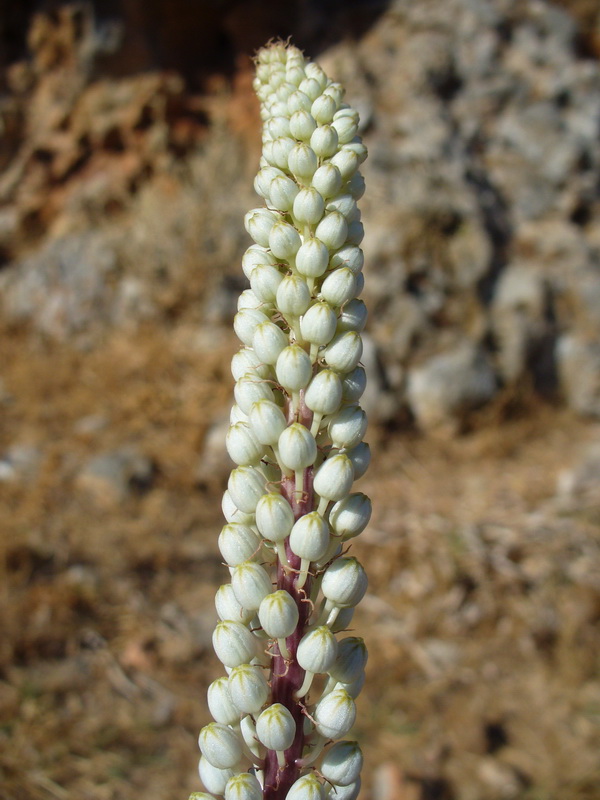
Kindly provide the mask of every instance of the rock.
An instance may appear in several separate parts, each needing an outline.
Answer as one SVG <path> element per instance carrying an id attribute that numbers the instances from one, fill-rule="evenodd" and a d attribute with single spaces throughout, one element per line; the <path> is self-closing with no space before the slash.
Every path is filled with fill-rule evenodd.
<path id="1" fill-rule="evenodd" d="M 583 339 L 575 334 L 567 334 L 560 337 L 556 347 L 556 354 L 560 384 L 568 405 L 577 412 L 587 416 L 600 417 L 600 341 Z"/>
<path id="2" fill-rule="evenodd" d="M 495 374 L 488 360 L 481 349 L 468 342 L 463 342 L 450 352 L 441 354 L 427 360 L 424 364 L 409 371 L 407 395 L 409 406 L 419 426 L 425 430 L 446 429 L 454 429 L 458 428 L 468 412 L 482 405 L 494 396 L 497 386 Z"/>
<path id="3" fill-rule="evenodd" d="M 150 459 L 133 447 L 126 446 L 118 449 L 93 456 L 83 467 L 76 479 L 76 486 L 87 493 L 97 502 L 101 505 L 110 505 L 121 502 L 133 493 L 142 493 L 148 491 L 152 485 L 155 469 Z"/>

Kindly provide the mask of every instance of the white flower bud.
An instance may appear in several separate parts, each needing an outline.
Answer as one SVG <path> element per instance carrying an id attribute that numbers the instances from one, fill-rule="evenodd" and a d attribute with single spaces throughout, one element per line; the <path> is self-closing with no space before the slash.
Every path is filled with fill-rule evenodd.
<path id="1" fill-rule="evenodd" d="M 346 239 L 348 229 L 348 225 L 343 215 L 334 211 L 325 216 L 318 225 L 315 232 L 315 236 L 319 239 L 331 250 L 335 250 L 342 246 Z"/>
<path id="2" fill-rule="evenodd" d="M 353 464 L 354 470 L 355 481 L 359 480 L 366 472 L 370 464 L 371 456 L 370 448 L 368 444 L 364 442 L 361 442 L 354 447 L 345 451 Z"/>
<path id="3" fill-rule="evenodd" d="M 232 702 L 229 690 L 229 679 L 224 676 L 219 678 L 209 685 L 207 693 L 207 702 L 210 713 L 216 722 L 228 725 L 236 725 L 239 721 L 239 712 Z"/>
<path id="4" fill-rule="evenodd" d="M 294 517 L 293 512 L 287 500 L 278 493 L 272 492 L 265 495 L 260 499 L 256 509 L 256 525 L 262 536 L 269 541 L 282 542 L 287 538 L 294 524 Z"/>
<path id="5" fill-rule="evenodd" d="M 351 623 L 355 609 L 354 607 L 347 607 L 338 610 L 335 621 L 331 624 L 329 626 L 333 633 L 344 631 L 348 629 Z"/>
<path id="6" fill-rule="evenodd" d="M 359 274 L 358 272 L 356 276 L 357 284 L 356 293 L 356 297 L 360 296 L 364 288 L 364 275 L 361 271 Z"/>
<path id="7" fill-rule="evenodd" d="M 215 767 L 219 769 L 233 768 L 240 760 L 242 755 L 240 739 L 232 729 L 225 725 L 213 722 L 201 729 L 199 736 L 198 743 L 203 756 Z"/>
<path id="8" fill-rule="evenodd" d="M 344 454 L 336 454 L 326 459 L 319 468 L 316 473 L 314 479 L 314 490 L 320 497 L 335 501 L 340 500 L 348 494 L 352 485 L 354 478 L 354 472 L 352 464 L 349 458 Z"/>
<path id="9" fill-rule="evenodd" d="M 235 770 L 231 768 L 221 769 L 214 767 L 203 755 L 199 762 L 199 776 L 206 789 L 214 795 L 223 795 L 227 781 L 235 775 Z"/>
<path id="10" fill-rule="evenodd" d="M 348 330 L 352 330 L 360 332 L 364 329 L 367 319 L 367 308 L 363 301 L 355 298 L 346 304 L 340 314 L 337 324 L 337 331 L 342 332 Z M 355 278 L 361 277 L 360 272 Z"/>
<path id="11" fill-rule="evenodd" d="M 311 78 L 307 77 L 299 86 L 299 90 L 306 94 L 313 102 L 321 93 L 321 87 L 319 83 L 315 80 Z"/>
<path id="12" fill-rule="evenodd" d="M 311 300 L 310 293 L 305 281 L 300 277 L 296 275 L 289 275 L 284 277 L 277 290 L 276 297 L 276 303 L 279 310 L 283 315 L 301 316 L 308 308 Z"/>
<path id="13" fill-rule="evenodd" d="M 345 92 L 345 91 L 341 84 L 337 82 L 332 82 L 327 85 L 323 91 L 323 94 L 328 94 L 333 97 L 336 102 L 336 106 L 339 107 L 342 102 Z"/>
<path id="14" fill-rule="evenodd" d="M 257 244 L 266 247 L 269 245 L 269 234 L 271 229 L 277 220 L 276 214 L 264 208 L 257 208 L 247 212 L 244 218 L 244 224 L 247 231 Z"/>
<path id="15" fill-rule="evenodd" d="M 365 571 L 356 558 L 345 557 L 336 559 L 327 569 L 322 580 L 322 590 L 325 597 L 338 607 L 354 606 L 361 600 L 367 589 L 368 581 Z"/>
<path id="16" fill-rule="evenodd" d="M 270 163 L 282 170 L 287 170 L 289 154 L 295 145 L 295 140 L 290 137 L 279 137 L 271 143 L 266 143 L 263 149 L 263 153 Z M 270 148 L 266 146 L 270 144 Z"/>
<path id="17" fill-rule="evenodd" d="M 234 330 L 239 339 L 246 345 L 250 346 L 252 343 L 252 338 L 255 330 L 258 324 L 268 321 L 268 317 L 260 311 L 256 309 L 246 308 L 236 314 L 234 318 Z"/>
<path id="18" fill-rule="evenodd" d="M 312 178 L 312 186 L 325 198 L 330 198 L 336 195 L 339 191 L 342 185 L 342 177 L 339 169 L 334 165 L 330 163 L 326 163 L 319 167 L 315 172 Z"/>
<path id="19" fill-rule="evenodd" d="M 358 406 L 352 405 L 343 408 L 329 421 L 328 432 L 333 444 L 337 448 L 351 448 L 358 444 L 363 438 L 367 428 L 367 418 L 365 412 Z"/>
<path id="20" fill-rule="evenodd" d="M 327 269 L 329 261 L 329 252 L 327 247 L 323 242 L 316 238 L 309 238 L 300 247 L 296 255 L 296 268 L 299 273 L 306 277 L 320 277 Z"/>
<path id="21" fill-rule="evenodd" d="M 329 265 L 331 268 L 346 267 L 352 270 L 356 274 L 362 270 L 364 263 L 364 255 L 362 250 L 356 245 L 345 245 L 332 255 Z"/>
<path id="22" fill-rule="evenodd" d="M 232 668 L 251 661 L 256 655 L 256 639 L 246 626 L 236 621 L 226 620 L 217 623 L 212 639 L 213 647 L 218 658 L 224 666 Z"/>
<path id="23" fill-rule="evenodd" d="M 296 727 L 293 717 L 287 708 L 279 703 L 274 703 L 265 709 L 256 720 L 256 734 L 259 740 L 267 749 L 279 751 L 283 751 L 290 747 L 295 737 Z"/>
<path id="24" fill-rule="evenodd" d="M 345 786 L 333 785 L 330 789 L 326 796 L 326 800 L 356 800 L 359 796 L 362 783 L 360 777 L 357 780 Z"/>
<path id="25" fill-rule="evenodd" d="M 244 663 L 234 668 L 231 672 L 229 678 L 229 690 L 232 702 L 240 713 L 257 714 L 267 701 L 269 694 L 269 688 L 267 680 L 261 667 Z"/>
<path id="26" fill-rule="evenodd" d="M 299 191 L 298 185 L 292 180 L 286 176 L 282 175 L 274 178 L 271 182 L 269 188 L 269 194 L 270 206 L 280 211 L 288 211 L 292 208 L 294 199 Z"/>
<path id="27" fill-rule="evenodd" d="M 226 800 L 262 800 L 263 794 L 261 785 L 256 776 L 248 772 L 244 772 L 236 775 L 227 782 L 224 796 Z"/>
<path id="28" fill-rule="evenodd" d="M 238 422 L 230 427 L 225 438 L 225 445 L 232 461 L 241 466 L 248 466 L 252 464 L 257 464 L 265 454 L 265 448 L 260 443 L 252 432 L 251 427 L 245 422 Z"/>
<path id="29" fill-rule="evenodd" d="M 292 635 L 298 623 L 299 613 L 296 603 L 289 593 L 284 590 L 278 590 L 266 596 L 262 601 L 258 613 L 260 623 L 267 635 L 271 638 L 285 638 Z"/>
<path id="30" fill-rule="evenodd" d="M 364 224 L 358 219 L 349 221 L 348 232 L 346 242 L 350 244 L 359 245 L 364 238 Z"/>
<path id="31" fill-rule="evenodd" d="M 300 328 L 301 334 L 304 340 L 317 345 L 326 345 L 333 337 L 336 331 L 337 323 L 337 316 L 327 302 L 319 302 L 312 305 L 306 312 L 300 321 Z"/>
<path id="32" fill-rule="evenodd" d="M 347 187 L 347 191 L 351 193 L 356 200 L 358 200 L 364 195 L 365 187 L 365 183 L 364 178 L 361 174 L 357 172 L 348 180 Z"/>
<path id="33" fill-rule="evenodd" d="M 333 155 L 337 151 L 338 141 L 337 131 L 330 125 L 320 125 L 313 133 L 310 139 L 310 145 L 319 158 L 326 158 Z"/>
<path id="34" fill-rule="evenodd" d="M 317 156 L 310 146 L 304 143 L 297 143 L 291 150 L 288 157 L 288 164 L 290 172 L 297 178 L 302 180 L 310 180 L 317 168 L 318 164 Z"/>
<path id="35" fill-rule="evenodd" d="M 295 523 L 290 534 L 290 547 L 297 556 L 310 562 L 319 561 L 328 550 L 330 542 L 330 529 L 328 524 L 318 512 L 314 511 L 300 517 Z"/>
<path id="36" fill-rule="evenodd" d="M 240 408 L 234 403 L 231 409 L 229 419 L 230 424 L 236 424 L 239 422 L 248 422 L 248 416 L 242 412 Z"/>
<path id="37" fill-rule="evenodd" d="M 291 470 L 296 471 L 304 469 L 313 464 L 317 456 L 317 447 L 315 439 L 307 428 L 300 423 L 293 423 L 281 433 L 278 443 L 279 458 L 283 466 Z"/>
<path id="38" fill-rule="evenodd" d="M 297 87 L 302 81 L 306 76 L 303 68 L 299 64 L 298 66 L 294 66 L 286 68 L 286 76 L 288 81 Z"/>
<path id="39" fill-rule="evenodd" d="M 243 376 L 237 380 L 234 389 L 234 396 L 236 402 L 244 414 L 249 414 L 253 404 L 261 400 L 273 401 L 273 393 L 268 383 L 264 380 L 259 379 L 250 373 Z"/>
<path id="40" fill-rule="evenodd" d="M 358 366 L 342 378 L 342 396 L 344 401 L 348 403 L 353 403 L 358 402 L 362 396 L 366 387 L 366 373 L 363 367 Z"/>
<path id="41" fill-rule="evenodd" d="M 269 235 L 269 245 L 274 255 L 278 258 L 287 260 L 295 256 L 302 242 L 297 230 L 291 225 L 279 219 L 272 228 Z"/>
<path id="42" fill-rule="evenodd" d="M 327 210 L 330 211 L 336 210 L 343 214 L 349 224 L 360 218 L 360 212 L 358 209 L 357 203 L 351 194 L 342 194 L 331 199 L 327 204 Z"/>
<path id="43" fill-rule="evenodd" d="M 335 112 L 334 119 L 339 119 L 344 117 L 348 117 L 359 123 L 359 115 L 357 111 L 353 108 L 347 104 L 342 104 L 342 106 Z"/>
<path id="44" fill-rule="evenodd" d="M 257 379 L 269 377 L 270 370 L 268 365 L 262 363 L 254 351 L 250 348 L 242 347 L 232 358 L 231 367 L 231 371 L 235 381 L 237 381 L 248 373 L 254 373 Z"/>
<path id="45" fill-rule="evenodd" d="M 265 127 L 273 140 L 282 137 L 290 137 L 290 126 L 289 121 L 286 116 L 279 116 L 271 118 Z"/>
<path id="46" fill-rule="evenodd" d="M 368 155 L 368 151 L 366 147 L 363 142 L 358 139 L 351 142 L 344 145 L 341 152 L 350 152 L 354 153 L 357 157 L 360 165 L 366 160 Z"/>
<path id="47" fill-rule="evenodd" d="M 313 132 L 316 128 L 316 122 L 312 116 L 308 111 L 301 110 L 297 111 L 291 116 L 289 124 L 291 135 L 300 141 L 307 142 L 309 141 Z"/>
<path id="48" fill-rule="evenodd" d="M 312 373 L 312 363 L 309 356 L 301 346 L 297 345 L 290 345 L 281 352 L 277 360 L 275 367 L 276 376 L 279 383 L 287 390 L 292 392 L 296 392 L 306 387 L 311 379 Z"/>
<path id="49" fill-rule="evenodd" d="M 265 477 L 259 470 L 254 467 L 248 466 L 240 466 L 231 472 L 228 482 L 228 491 L 234 503 L 241 511 L 249 514 L 254 512 L 258 501 L 265 492 Z"/>
<path id="50" fill-rule="evenodd" d="M 294 201 L 293 208 L 293 216 L 298 223 L 312 225 L 317 223 L 322 217 L 324 210 L 324 202 L 323 198 L 317 190 L 313 188 L 304 188 L 299 191 Z"/>
<path id="51" fill-rule="evenodd" d="M 318 779 L 314 773 L 310 773 L 301 777 L 294 782 L 288 791 L 286 796 L 286 800 L 325 800 L 325 790 L 322 783 Z"/>
<path id="52" fill-rule="evenodd" d="M 270 190 L 270 184 L 277 175 L 284 176 L 284 172 L 274 167 L 268 166 L 260 169 L 254 180 L 254 188 L 257 194 L 258 194 L 266 200 L 269 200 Z"/>
<path id="53" fill-rule="evenodd" d="M 257 611 L 263 598 L 272 591 L 272 586 L 270 577 L 267 571 L 258 563 L 251 561 L 247 561 L 235 567 L 231 576 L 231 585 L 236 598 L 243 608 L 253 611 Z"/>
<path id="54" fill-rule="evenodd" d="M 256 354 L 262 362 L 272 365 L 276 363 L 278 357 L 281 352 L 288 344 L 288 338 L 282 330 L 273 322 L 268 321 L 257 326 L 255 330 L 252 342 L 252 346 Z"/>
<path id="55" fill-rule="evenodd" d="M 254 519 L 254 516 L 241 511 L 235 504 L 229 492 L 225 491 L 222 500 L 222 508 L 223 514 L 228 523 L 239 523 L 244 524 L 253 523 Z"/>
<path id="56" fill-rule="evenodd" d="M 335 113 L 332 125 L 336 130 L 338 134 L 338 140 L 340 145 L 348 143 L 356 136 L 358 129 L 358 124 L 356 120 L 347 116 L 337 116 L 339 112 Z"/>
<path id="57" fill-rule="evenodd" d="M 329 95 L 323 94 L 317 97 L 316 97 L 311 107 L 311 114 L 319 125 L 324 125 L 332 122 L 333 120 L 334 114 L 337 109 L 335 99 Z"/>
<path id="58" fill-rule="evenodd" d="M 334 164 L 340 171 L 343 181 L 348 181 L 357 171 L 360 163 L 357 154 L 352 151 L 345 148 L 348 146 L 344 146 L 344 148 L 338 152 L 330 159 L 330 163 Z"/>
<path id="59" fill-rule="evenodd" d="M 347 637 L 338 642 L 338 651 L 336 659 L 333 665 L 327 670 L 330 676 L 340 683 L 349 684 L 354 682 L 362 676 L 368 659 L 368 653 L 363 639 L 359 637 Z"/>
<path id="60" fill-rule="evenodd" d="M 352 331 L 348 331 L 336 335 L 332 341 L 327 345 L 323 354 L 328 365 L 332 368 L 344 373 L 349 372 L 357 366 L 362 354 L 362 341 L 360 335 L 356 332 Z"/>
<path id="61" fill-rule="evenodd" d="M 354 297 L 356 286 L 356 281 L 354 273 L 349 268 L 341 268 L 335 270 L 327 275 L 321 286 L 320 295 L 323 299 L 333 306 L 340 307 Z"/>
<path id="62" fill-rule="evenodd" d="M 287 424 L 285 417 L 281 409 L 271 400 L 261 399 L 250 407 L 248 414 L 249 423 L 258 441 L 266 445 L 271 445 L 276 444 L 282 431 L 283 431 Z"/>
<path id="63" fill-rule="evenodd" d="M 363 755 L 358 743 L 353 741 L 340 741 L 335 744 L 325 753 L 319 770 L 325 779 L 338 786 L 347 786 L 358 780 L 363 766 Z"/>
<path id="64" fill-rule="evenodd" d="M 265 303 L 272 303 L 275 301 L 276 293 L 279 284 L 284 277 L 277 267 L 265 264 L 260 264 L 255 267 L 252 273 L 250 280 L 252 290 L 259 300 Z"/>
<path id="65" fill-rule="evenodd" d="M 336 682 L 334 689 L 344 689 L 354 700 L 358 697 L 364 687 L 366 676 L 365 672 L 363 671 L 356 680 L 351 683 L 346 683 Z"/>
<path id="66" fill-rule="evenodd" d="M 365 495 L 361 493 L 354 493 L 336 503 L 332 508 L 329 515 L 329 522 L 336 534 L 344 539 L 350 539 L 360 534 L 366 527 L 371 517 L 372 507 L 370 499 Z"/>
<path id="67" fill-rule="evenodd" d="M 326 369 L 317 373 L 311 381 L 306 390 L 304 400 L 308 408 L 314 412 L 324 415 L 329 415 L 335 413 L 340 405 L 342 397 L 342 383 L 339 376 L 331 370 Z"/>
<path id="68" fill-rule="evenodd" d="M 310 97 L 301 90 L 299 89 L 290 95 L 287 101 L 287 106 L 289 113 L 293 114 L 294 112 L 302 110 L 305 111 L 310 112 L 312 101 Z"/>
<path id="69" fill-rule="evenodd" d="M 243 291 L 238 299 L 237 308 L 238 311 L 242 311 L 246 309 L 260 310 L 260 306 L 264 307 L 264 303 L 249 289 Z"/>
<path id="70" fill-rule="evenodd" d="M 249 280 L 252 272 L 257 265 L 264 264 L 274 265 L 277 263 L 275 258 L 267 249 L 258 245 L 251 245 L 246 251 L 242 257 L 242 268 L 245 275 Z"/>
<path id="71" fill-rule="evenodd" d="M 356 715 L 356 709 L 354 701 L 344 689 L 337 689 L 326 695 L 318 702 L 313 714 L 317 732 L 328 739 L 337 739 L 348 733 L 354 723 Z"/>
<path id="72" fill-rule="evenodd" d="M 256 757 L 260 759 L 264 758 L 265 752 L 264 748 L 258 741 L 256 737 L 256 732 L 253 717 L 249 715 L 241 717 L 240 724 L 240 731 L 243 739 L 248 748 Z"/>
<path id="73" fill-rule="evenodd" d="M 325 89 L 328 79 L 323 69 L 319 65 L 314 62 L 308 62 L 305 67 L 305 73 L 307 78 L 314 79 L 318 84 L 322 92 Z"/>
<path id="74" fill-rule="evenodd" d="M 215 596 L 215 605 L 218 616 L 220 620 L 230 620 L 240 622 L 245 625 L 249 623 L 254 615 L 252 610 L 243 607 L 235 595 L 231 584 L 225 584 L 219 587 Z"/>

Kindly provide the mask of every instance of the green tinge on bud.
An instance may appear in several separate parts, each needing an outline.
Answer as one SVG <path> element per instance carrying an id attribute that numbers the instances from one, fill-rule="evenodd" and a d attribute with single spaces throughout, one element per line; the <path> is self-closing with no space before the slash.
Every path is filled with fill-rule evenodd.
<path id="1" fill-rule="evenodd" d="M 363 763 L 363 755 L 358 743 L 354 741 L 340 741 L 333 745 L 324 755 L 319 770 L 325 779 L 338 786 L 346 786 L 355 782 L 359 777 Z"/>
<path id="2" fill-rule="evenodd" d="M 329 415 L 335 413 L 339 408 L 342 398 L 342 382 L 337 373 L 332 370 L 324 369 L 314 376 L 306 390 L 304 400 L 308 408 L 314 412 L 323 415 Z"/>
<path id="3" fill-rule="evenodd" d="M 258 442 L 250 426 L 244 422 L 239 422 L 230 427 L 226 436 L 226 449 L 231 459 L 238 465 L 253 465 L 258 464 L 265 454 L 265 447 Z"/>
<path id="4" fill-rule="evenodd" d="M 340 372 L 345 373 L 349 372 L 355 368 L 360 360 L 363 349 L 362 340 L 359 334 L 354 331 L 348 331 L 338 334 L 327 346 L 323 354 L 328 366 Z"/>
<path id="5" fill-rule="evenodd" d="M 327 214 L 318 225 L 315 232 L 315 236 L 319 239 L 331 250 L 336 250 L 342 246 L 346 240 L 348 229 L 348 224 L 343 215 L 338 212 L 334 211 Z"/>
<path id="6" fill-rule="evenodd" d="M 327 247 L 323 242 L 316 238 L 309 238 L 300 247 L 296 255 L 296 268 L 300 275 L 309 278 L 317 278 L 324 274 L 327 269 L 329 262 L 329 251 Z"/>
<path id="7" fill-rule="evenodd" d="M 294 631 L 298 622 L 299 614 L 296 602 L 286 590 L 278 590 L 266 596 L 262 601 L 258 612 L 259 620 L 265 632 L 271 638 L 285 638 L 291 635 Z"/>
<path id="8" fill-rule="evenodd" d="M 327 569 L 323 577 L 321 588 L 324 596 L 336 606 L 340 607 L 355 606 L 363 597 L 369 583 L 363 567 L 355 558 L 346 557 L 335 560 Z"/>
<path id="9" fill-rule="evenodd" d="M 324 199 L 316 189 L 311 187 L 301 189 L 294 200 L 292 213 L 296 222 L 303 224 L 314 225 L 319 222 L 324 212 L 325 206 Z"/>
<path id="10" fill-rule="evenodd" d="M 319 496 L 328 500 L 338 501 L 345 497 L 349 492 L 354 478 L 354 472 L 352 464 L 347 455 L 343 454 L 336 454 L 326 459 L 316 472 L 314 480 L 314 490 Z"/>
<path id="11" fill-rule="evenodd" d="M 272 445 L 276 444 L 281 433 L 287 425 L 285 417 L 281 409 L 272 400 L 260 399 L 251 405 L 248 412 L 248 420 L 254 434 L 259 442 L 266 445 Z"/>
<path id="12" fill-rule="evenodd" d="M 256 640 L 248 628 L 240 622 L 226 620 L 218 623 L 212 637 L 213 647 L 218 658 L 224 666 L 232 668 L 251 661 L 256 656 Z"/>
<path id="13" fill-rule="evenodd" d="M 333 271 L 326 277 L 321 286 L 320 296 L 327 302 L 338 308 L 342 306 L 354 297 L 356 290 L 356 279 L 354 274 L 349 268 L 341 268 Z"/>
<path id="14" fill-rule="evenodd" d="M 281 352 L 277 360 L 275 367 L 276 376 L 279 383 L 287 390 L 293 392 L 297 392 L 307 386 L 312 376 L 312 363 L 308 354 L 298 345 L 290 345 Z"/>
<path id="15" fill-rule="evenodd" d="M 260 742 L 268 749 L 282 752 L 290 747 L 294 739 L 296 727 L 293 717 L 287 708 L 279 703 L 274 703 L 262 712 L 256 721 L 256 734 Z"/>
<path id="16" fill-rule="evenodd" d="M 258 713 L 267 701 L 269 694 L 269 688 L 268 683 L 261 667 L 244 663 L 232 669 L 229 678 L 229 691 L 232 702 L 239 712 L 253 714 Z"/>
<path id="17" fill-rule="evenodd" d="M 219 769 L 233 768 L 240 760 L 242 753 L 240 739 L 232 729 L 225 725 L 213 722 L 203 728 L 199 735 L 199 747 L 204 757 L 215 767 Z"/>
<path id="18" fill-rule="evenodd" d="M 234 390 L 235 401 L 244 414 L 249 415 L 253 405 L 262 400 L 273 401 L 273 393 L 268 383 L 254 375 L 248 373 L 237 380 Z"/>
<path id="19" fill-rule="evenodd" d="M 337 108 L 335 99 L 329 95 L 323 94 L 314 100 L 311 109 L 311 114 L 319 125 L 324 125 L 332 122 Z"/>
<path id="20" fill-rule="evenodd" d="M 273 226 L 277 220 L 277 216 L 272 212 L 263 208 L 253 209 L 246 214 L 244 218 L 244 224 L 247 231 L 256 243 L 264 247 L 269 247 L 269 234 Z"/>
<path id="21" fill-rule="evenodd" d="M 260 301 L 264 303 L 270 304 L 275 301 L 276 293 L 278 286 L 283 278 L 282 274 L 277 267 L 267 264 L 259 264 L 254 269 L 250 278 L 251 288 L 253 292 Z"/>
<path id="22" fill-rule="evenodd" d="M 307 428 L 300 423 L 293 423 L 283 431 L 279 439 L 278 444 L 279 459 L 284 466 L 293 471 L 301 470 L 313 464 L 317 455 L 317 447 L 315 439 Z"/>
<path id="23" fill-rule="evenodd" d="M 325 800 L 325 790 L 323 785 L 318 779 L 314 773 L 309 773 L 295 781 L 290 788 L 286 796 L 286 800 Z"/>
<path id="24" fill-rule="evenodd" d="M 275 323 L 269 321 L 260 324 L 256 327 L 252 341 L 254 351 L 259 359 L 263 362 L 270 365 L 274 365 L 281 352 L 288 344 L 288 338 L 285 334 Z"/>
<path id="25" fill-rule="evenodd" d="M 231 584 L 235 597 L 243 608 L 253 611 L 257 611 L 263 598 L 269 594 L 272 590 L 271 580 L 268 572 L 259 564 L 252 561 L 248 561 L 237 566 L 233 571 L 231 578 Z"/>
<path id="26" fill-rule="evenodd" d="M 274 178 L 271 182 L 269 188 L 269 205 L 280 211 L 287 211 L 291 210 L 295 198 L 299 190 L 298 185 L 292 180 L 286 176 L 281 175 Z"/>
<path id="27" fill-rule="evenodd" d="M 289 125 L 291 134 L 293 137 L 303 142 L 308 142 L 317 126 L 316 122 L 310 113 L 304 110 L 299 110 L 292 114 Z"/>
<path id="28" fill-rule="evenodd" d="M 342 185 L 342 177 L 339 168 L 333 164 L 329 163 L 325 163 L 316 170 L 312 178 L 312 186 L 325 198 L 330 198 L 337 195 Z"/>
<path id="29" fill-rule="evenodd" d="M 292 225 L 280 220 L 273 225 L 269 234 L 269 245 L 272 252 L 277 258 L 287 260 L 294 257 L 300 247 L 302 242 L 299 233 Z M 297 197 L 294 202 L 294 206 L 296 205 Z"/>
<path id="30" fill-rule="evenodd" d="M 361 533 L 366 527 L 371 517 L 372 507 L 370 499 L 362 493 L 355 493 L 348 496 L 334 505 L 329 514 L 329 522 L 335 533 L 343 539 L 348 539 L 353 538 Z"/>
<path id="31" fill-rule="evenodd" d="M 347 734 L 354 723 L 356 715 L 356 707 L 354 701 L 344 689 L 338 689 L 327 694 L 318 702 L 313 714 L 317 732 L 328 739 L 337 739 Z"/>
<path id="32" fill-rule="evenodd" d="M 367 418 L 365 412 L 358 406 L 348 406 L 341 409 L 329 420 L 328 432 L 334 446 L 341 449 L 346 448 L 352 448 L 359 444 L 363 438 L 367 428 Z"/>
<path id="33" fill-rule="evenodd" d="M 262 788 L 256 776 L 246 772 L 236 775 L 226 783 L 224 795 L 225 800 L 262 800 L 263 794 Z"/>
<path id="34" fill-rule="evenodd" d="M 282 542 L 287 538 L 294 524 L 294 516 L 289 502 L 275 491 L 262 496 L 256 507 L 256 526 L 263 537 L 269 541 Z"/>
<path id="35" fill-rule="evenodd" d="M 277 307 L 282 314 L 298 317 L 305 313 L 309 306 L 311 301 L 310 292 L 306 283 L 302 278 L 296 275 L 289 275 L 284 277 L 277 290 L 276 297 L 276 303 Z"/>
<path id="36" fill-rule="evenodd" d="M 233 703 L 231 697 L 229 690 L 229 679 L 223 676 L 211 683 L 208 688 L 207 695 L 207 701 L 209 710 L 211 715 L 216 722 L 226 725 L 236 725 L 239 721 L 239 712 Z"/>
<path id="37" fill-rule="evenodd" d="M 248 466 L 242 466 L 232 470 L 228 483 L 228 490 L 234 503 L 241 511 L 249 514 L 254 512 L 258 501 L 265 491 L 265 477 L 259 470 L 254 467 Z"/>
<path id="38" fill-rule="evenodd" d="M 300 321 L 300 328 L 301 334 L 304 340 L 310 343 L 322 346 L 327 344 L 333 337 L 336 331 L 338 321 L 335 313 L 327 302 L 319 302 L 312 305 L 303 316 Z"/>
<path id="39" fill-rule="evenodd" d="M 310 180 L 316 171 L 318 164 L 317 156 L 310 146 L 304 143 L 297 143 L 290 151 L 288 158 L 288 166 L 291 173 L 300 180 Z"/>
<path id="40" fill-rule="evenodd" d="M 297 556 L 310 562 L 315 562 L 320 560 L 328 550 L 330 542 L 330 529 L 328 524 L 318 512 L 314 511 L 299 518 L 295 523 L 290 534 L 290 547 Z"/>
<path id="41" fill-rule="evenodd" d="M 313 101 L 320 95 L 322 90 L 319 82 L 312 78 L 308 77 L 300 84 L 299 89 L 303 92 Z"/>
<path id="42" fill-rule="evenodd" d="M 335 113 L 332 125 L 338 133 L 339 144 L 345 144 L 351 141 L 356 136 L 358 129 L 358 124 L 356 120 L 347 116 L 338 116 L 339 112 Z"/>
<path id="43" fill-rule="evenodd" d="M 315 129 L 311 136 L 310 141 L 310 145 L 319 158 L 326 158 L 331 156 L 336 152 L 338 145 L 338 135 L 336 129 L 330 125 L 321 125 Z"/>

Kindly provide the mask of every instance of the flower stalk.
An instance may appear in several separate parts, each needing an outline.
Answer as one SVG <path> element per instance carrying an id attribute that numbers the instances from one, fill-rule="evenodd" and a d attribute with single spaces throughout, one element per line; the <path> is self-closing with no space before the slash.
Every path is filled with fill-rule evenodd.
<path id="1" fill-rule="evenodd" d="M 244 226 L 254 241 L 243 256 L 242 267 L 251 287 L 242 293 L 233 326 L 242 345 L 232 360 L 235 399 L 226 446 L 234 464 L 222 505 L 227 523 L 219 535 L 219 546 L 232 580 L 217 591 L 216 606 L 220 620 L 212 637 L 215 650 L 227 673 L 209 686 L 208 705 L 214 720 L 200 732 L 200 776 L 208 793 L 195 793 L 197 800 L 218 796 L 230 800 L 332 800 L 359 796 L 362 755 L 356 742 L 344 740 L 355 720 L 354 700 L 362 687 L 367 654 L 361 638 L 342 635 L 368 585 L 363 567 L 347 553 L 347 542 L 365 529 L 372 509 L 368 497 L 351 489 L 368 467 L 370 452 L 364 441 L 367 417 L 358 404 L 365 387 L 361 334 L 367 314 L 360 296 L 363 285 L 362 225 L 357 203 L 365 188 L 359 168 L 367 153 L 358 135 L 358 114 L 343 101 L 343 89 L 294 47 L 276 42 L 258 52 L 255 89 L 261 103 L 263 154 L 254 187 L 266 204 L 247 213 Z"/>

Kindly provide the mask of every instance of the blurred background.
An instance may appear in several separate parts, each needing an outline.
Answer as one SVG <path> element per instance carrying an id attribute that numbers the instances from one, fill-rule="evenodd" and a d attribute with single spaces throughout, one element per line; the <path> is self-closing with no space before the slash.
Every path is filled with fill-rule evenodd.
<path id="1" fill-rule="evenodd" d="M 373 467 L 357 487 L 374 498 L 372 525 L 352 547 L 370 573 L 370 590 L 355 618 L 357 634 L 367 637 L 371 656 L 355 734 L 367 754 L 362 800 L 600 800 L 600 13 L 597 0 L 294 0 L 100 0 L 90 3 L 10 1 L 0 4 L 0 794 L 1 800 L 174 800 L 198 789 L 196 733 L 208 721 L 205 686 L 222 672 L 211 650 L 214 590 L 227 578 L 215 542 L 221 523 L 220 499 L 230 467 L 223 446 L 233 386 L 228 364 L 237 345 L 231 326 L 238 294 L 245 286 L 239 259 L 249 243 L 241 218 L 258 200 L 251 189 L 260 154 L 260 121 L 252 88 L 252 53 L 272 36 L 288 37 L 347 87 L 347 99 L 359 109 L 370 157 L 364 166 L 365 293 L 371 314 L 365 347 Z"/>

